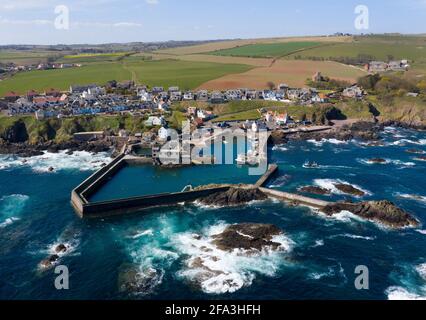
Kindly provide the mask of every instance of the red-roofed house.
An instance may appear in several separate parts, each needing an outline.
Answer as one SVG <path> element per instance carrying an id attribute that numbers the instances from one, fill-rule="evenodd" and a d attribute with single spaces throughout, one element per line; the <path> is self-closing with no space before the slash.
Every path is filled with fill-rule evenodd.
<path id="1" fill-rule="evenodd" d="M 13 91 L 11 91 L 5 94 L 5 100 L 9 102 L 15 102 L 19 97 L 20 99 L 20 95 L 17 93 Z"/>

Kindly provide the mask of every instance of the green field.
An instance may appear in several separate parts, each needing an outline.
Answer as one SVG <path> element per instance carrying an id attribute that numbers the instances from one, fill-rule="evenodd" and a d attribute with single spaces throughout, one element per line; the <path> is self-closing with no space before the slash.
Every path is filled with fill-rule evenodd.
<path id="1" fill-rule="evenodd" d="M 323 45 L 319 42 L 289 42 L 287 43 L 279 43 L 259 44 L 255 44 L 243 46 L 211 52 L 209 53 L 215 55 L 227 56 L 248 57 L 282 57 L 298 51 Z"/>
<path id="2" fill-rule="evenodd" d="M 192 89 L 196 88 L 203 83 L 223 76 L 228 74 L 245 72 L 251 69 L 250 66 L 234 64 L 223 64 L 204 62 L 192 62 L 172 60 L 150 61 L 137 60 L 133 58 L 132 59 L 112 62 L 92 63 L 79 68 L 74 68 L 57 70 L 33 71 L 20 73 L 13 77 L 4 81 L 0 82 L 0 96 L 10 91 L 14 91 L 20 93 L 24 93 L 32 89 L 39 91 L 49 88 L 54 88 L 62 90 L 68 90 L 70 85 L 82 84 L 81 85 L 94 83 L 102 85 L 111 80 L 123 81 L 132 79 L 139 83 L 151 86 L 162 86 L 166 87 L 176 85 L 184 89 Z"/>
<path id="3" fill-rule="evenodd" d="M 381 42 L 373 43 L 375 42 L 364 41 L 366 42 L 343 43 L 309 49 L 307 50 L 289 55 L 288 58 L 293 58 L 297 56 L 302 59 L 321 58 L 325 59 L 345 57 L 355 58 L 360 55 L 371 55 L 373 60 L 383 60 L 388 61 L 390 57 L 394 59 L 407 59 L 413 61 L 426 59 L 426 43 L 421 44 L 413 43 L 407 43 L 401 44 L 397 43 Z"/>
<path id="4" fill-rule="evenodd" d="M 13 50 L 0 50 L 0 63 L 14 63 L 18 65 L 25 65 L 30 64 L 45 63 L 49 57 L 58 57 L 64 53 L 55 51 L 45 51 L 39 50 L 35 51 Z"/>

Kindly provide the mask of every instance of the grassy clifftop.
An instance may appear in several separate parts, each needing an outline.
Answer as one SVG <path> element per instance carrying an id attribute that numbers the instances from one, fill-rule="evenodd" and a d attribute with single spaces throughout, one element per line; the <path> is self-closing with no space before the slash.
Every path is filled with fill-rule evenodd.
<path id="1" fill-rule="evenodd" d="M 24 116 L 20 117 L 0 117 L 0 139 L 10 142 L 27 142 L 35 144 L 53 140 L 57 142 L 63 142 L 71 139 L 74 133 L 81 132 L 111 130 L 117 133 L 120 129 L 124 129 L 132 133 L 140 132 L 144 130 L 144 118 L 140 117 L 119 116 L 78 117 L 62 119 L 48 119 L 40 121 L 31 116 Z"/>

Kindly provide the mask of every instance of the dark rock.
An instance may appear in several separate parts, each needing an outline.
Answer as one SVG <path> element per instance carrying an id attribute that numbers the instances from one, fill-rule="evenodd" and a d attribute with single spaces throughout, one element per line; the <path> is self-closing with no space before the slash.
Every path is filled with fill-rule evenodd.
<path id="1" fill-rule="evenodd" d="M 426 156 L 419 156 L 421 157 L 417 157 L 413 160 L 422 161 L 426 161 Z"/>
<path id="2" fill-rule="evenodd" d="M 273 237 L 282 234 L 282 231 L 276 226 L 268 224 L 256 224 L 244 223 L 242 224 L 236 224 L 228 227 L 220 234 L 213 236 L 213 244 L 217 246 L 220 250 L 229 251 L 233 251 L 234 249 L 255 250 L 260 251 L 264 249 L 269 249 L 276 250 L 280 247 L 280 243 L 271 241 Z"/>
<path id="3" fill-rule="evenodd" d="M 199 200 L 201 203 L 206 205 L 223 206 L 235 206 L 247 203 L 256 200 L 266 200 L 267 196 L 256 188 L 249 188 L 232 187 L 228 191 L 215 193 Z"/>
<path id="4" fill-rule="evenodd" d="M 425 154 L 426 152 L 422 150 L 416 149 L 410 149 L 406 150 L 407 153 L 416 154 Z"/>
<path id="5" fill-rule="evenodd" d="M 319 195 L 330 195 L 331 193 L 331 191 L 327 189 L 316 186 L 306 186 L 301 188 L 300 187 L 299 191 L 305 193 L 309 193 Z"/>
<path id="6" fill-rule="evenodd" d="M 57 254 L 61 253 L 65 253 L 67 251 L 67 247 L 63 244 L 58 244 L 60 245 L 56 246 L 55 251 Z"/>
<path id="7" fill-rule="evenodd" d="M 49 268 L 55 264 L 59 259 L 59 256 L 55 254 L 54 254 L 45 259 L 41 261 L 40 266 L 43 268 Z"/>
<path id="8" fill-rule="evenodd" d="M 365 192 L 354 187 L 354 186 L 348 184 L 338 183 L 340 184 L 335 184 L 335 187 L 340 191 L 346 194 L 347 194 L 359 197 L 365 196 Z"/>
<path id="9" fill-rule="evenodd" d="M 385 164 L 388 162 L 384 159 L 380 158 L 375 158 L 368 160 L 369 163 L 378 164 Z"/>
<path id="10" fill-rule="evenodd" d="M 340 202 L 329 205 L 323 208 L 322 211 L 329 216 L 336 214 L 342 211 L 348 211 L 360 217 L 370 221 L 379 222 L 389 227 L 393 228 L 416 227 L 420 224 L 416 219 L 409 214 L 405 212 L 390 201 L 369 201 L 371 202 L 349 203 Z"/>
<path id="11" fill-rule="evenodd" d="M 49 172 L 53 172 L 55 169 L 53 167 L 49 167 L 48 170 Z"/>
<path id="12" fill-rule="evenodd" d="M 141 270 L 137 265 L 129 264 L 125 264 L 119 268 L 120 270 L 118 278 L 118 287 L 120 292 L 126 293 L 134 295 L 144 295 L 152 293 L 153 290 L 158 284 L 161 280 L 163 275 L 155 269 L 149 268 L 145 270 Z"/>
<path id="13" fill-rule="evenodd" d="M 272 131 L 270 136 L 269 139 L 270 142 L 275 145 L 283 144 L 288 142 L 288 140 L 287 136 L 283 131 L 279 130 L 276 130 Z"/>

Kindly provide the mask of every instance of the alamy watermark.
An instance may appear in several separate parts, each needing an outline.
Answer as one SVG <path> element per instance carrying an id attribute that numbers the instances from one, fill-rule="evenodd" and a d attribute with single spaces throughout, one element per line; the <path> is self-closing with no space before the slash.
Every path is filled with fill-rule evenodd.
<path id="1" fill-rule="evenodd" d="M 368 30 L 370 27 L 369 21 L 370 23 L 369 8 L 365 5 L 359 5 L 355 7 L 355 11 L 353 12 L 357 15 L 354 23 L 355 29 L 360 30 Z"/>
<path id="2" fill-rule="evenodd" d="M 209 165 L 219 165 L 245 164 L 249 166 L 249 175 L 262 175 L 267 171 L 268 165 L 268 151 L 267 146 L 269 134 L 267 129 L 259 129 L 255 122 L 250 127 L 245 130 L 238 128 L 234 129 L 210 128 L 206 128 L 191 130 L 189 121 L 184 121 L 182 127 L 182 133 L 180 134 L 175 130 L 169 129 L 160 137 L 167 141 L 160 147 L 158 158 L 163 165 L 188 165 L 195 163 Z"/>
<path id="3" fill-rule="evenodd" d="M 70 12 L 69 8 L 65 5 L 59 5 L 55 7 L 54 12 L 56 16 L 55 20 L 54 21 L 54 25 L 55 29 L 60 30 L 69 30 L 70 28 Z"/>

